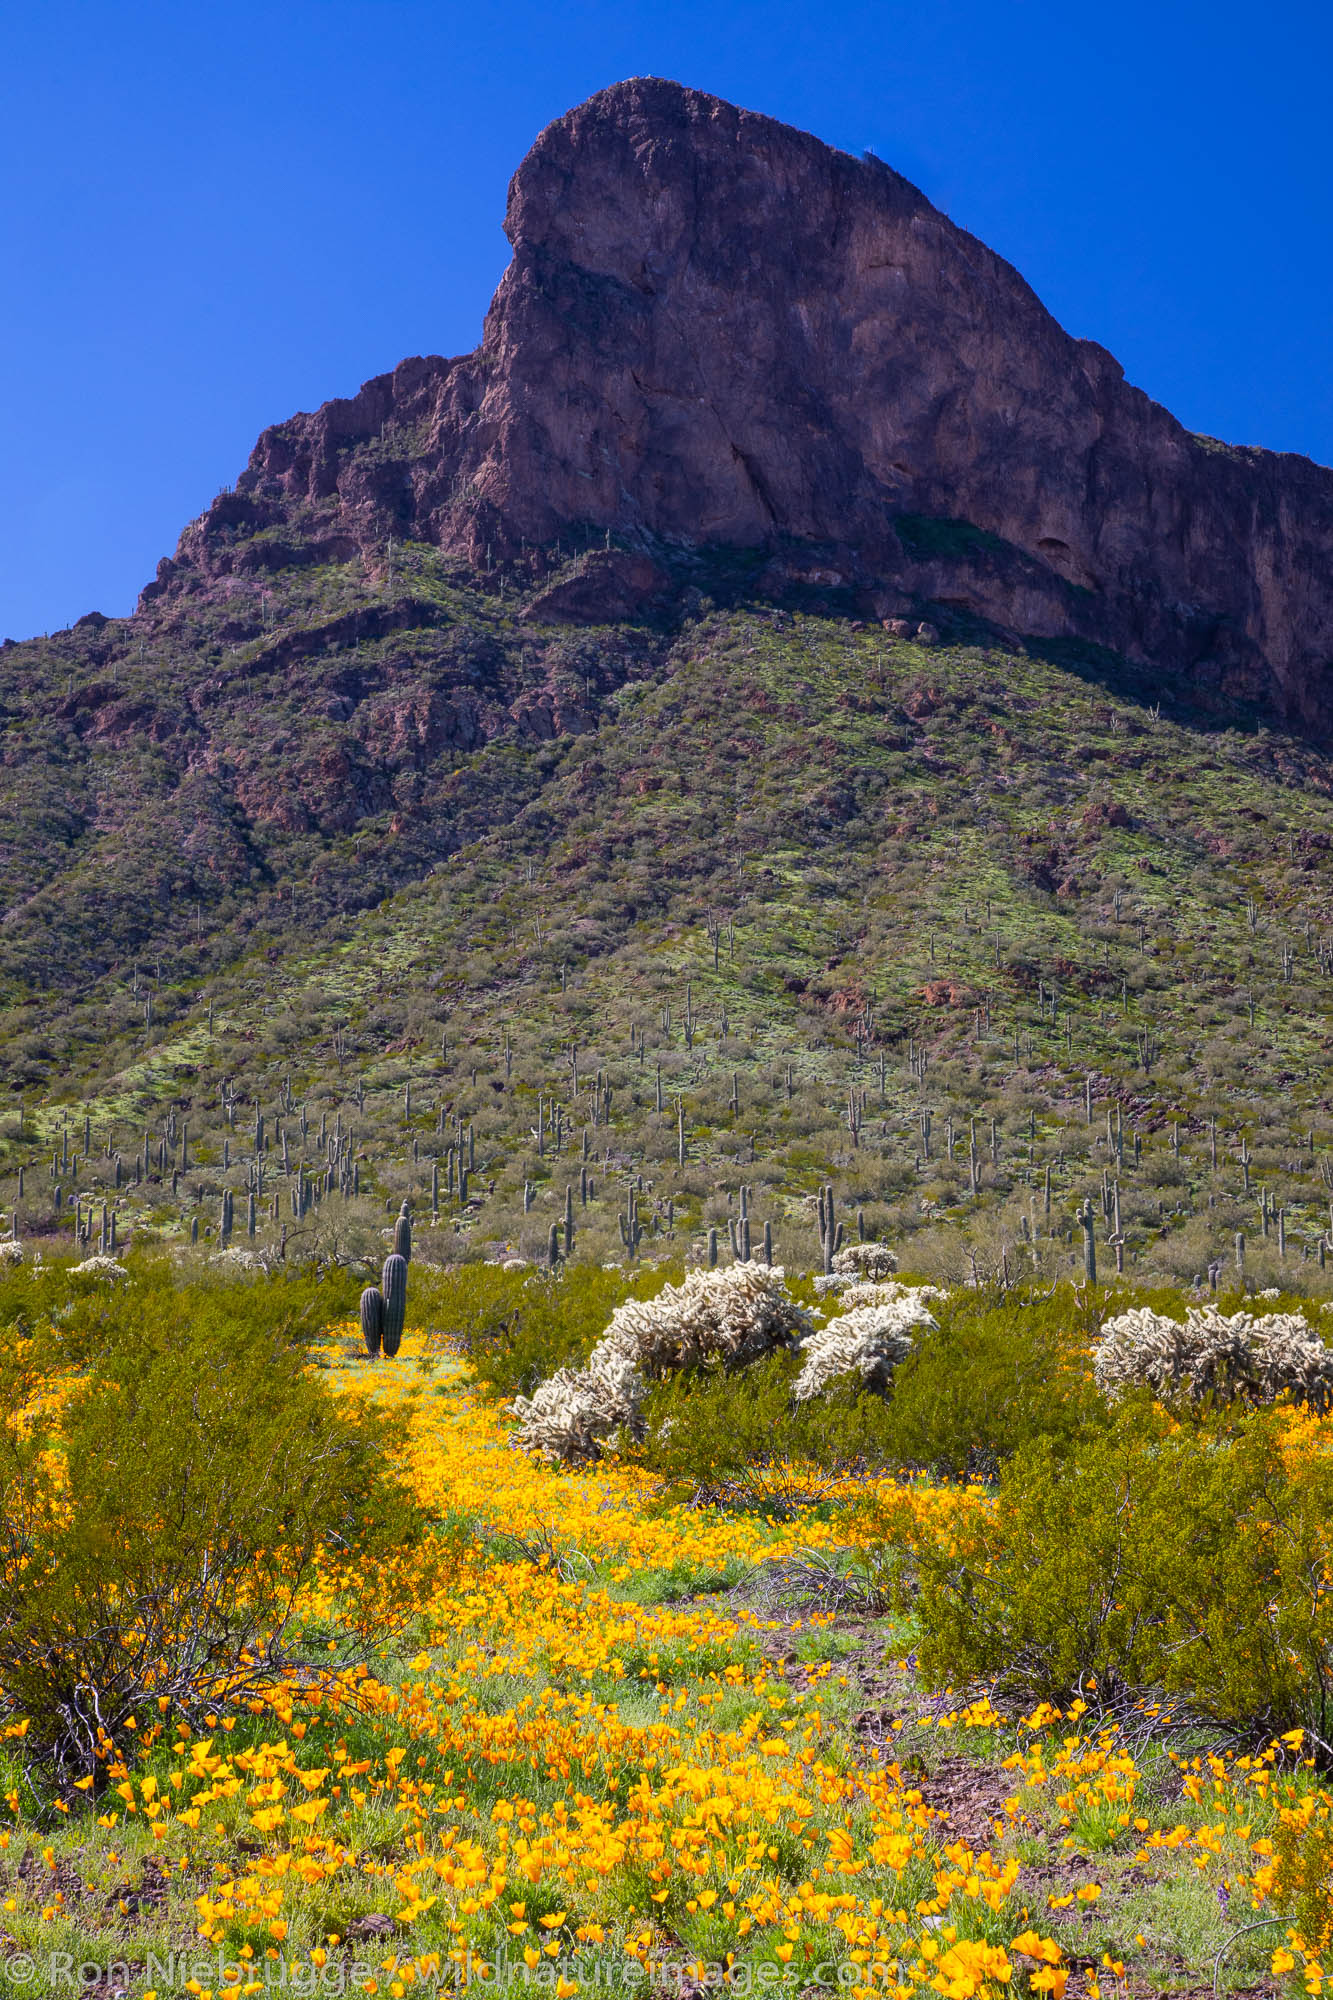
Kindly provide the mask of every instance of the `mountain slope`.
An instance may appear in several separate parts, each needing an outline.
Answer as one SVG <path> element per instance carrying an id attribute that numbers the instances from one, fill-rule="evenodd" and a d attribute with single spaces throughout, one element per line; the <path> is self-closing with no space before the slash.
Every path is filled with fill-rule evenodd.
<path id="1" fill-rule="evenodd" d="M 677 1251 L 733 1213 L 742 1184 L 786 1256 L 813 1256 L 813 1190 L 832 1180 L 850 1227 L 857 1215 L 929 1256 L 1069 1260 L 1074 1208 L 1112 1176 L 1130 1264 L 1196 1276 L 1248 1233 L 1250 1269 L 1264 1269 L 1268 1203 L 1285 1208 L 1291 1260 L 1314 1256 L 1327 1219 L 1330 1011 L 1328 763 L 1320 753 L 1263 732 L 1201 731 L 1041 655 L 904 639 L 835 621 L 757 611 L 705 614 L 606 701 L 597 731 L 473 754 L 473 770 L 495 774 L 492 823 L 449 861 L 372 910 L 338 914 L 313 883 L 257 920 L 247 955 L 200 982 L 171 960 L 161 982 L 106 979 L 88 1005 L 47 1016 L 71 1065 L 58 1095 L 9 1145 L 11 1161 L 89 1118 L 95 1157 L 77 1168 L 76 1189 L 97 1197 L 149 1136 L 149 1173 L 120 1198 L 138 1227 L 214 1226 L 221 1189 L 254 1183 L 253 1110 L 265 1113 L 259 1236 L 297 1228 L 290 1197 L 345 1134 L 332 1186 L 359 1160 L 359 1193 L 430 1212 L 432 1162 L 441 1163 L 440 1249 L 479 1243 L 540 1254 L 589 1153 L 595 1199 L 579 1211 L 578 1248 L 616 1253 L 618 1212 L 638 1179 Z M 298 1225 L 347 1245 L 373 1240 L 373 1208 L 330 1194 L 323 1213 Z M 446 1185 L 469 1131 L 474 1174 L 464 1203 Z M 527 765 L 504 795 L 498 774 Z"/>
<path id="2" fill-rule="evenodd" d="M 224 1189 L 253 1210 L 256 1244 L 373 1250 L 388 1201 L 439 1213 L 435 1249 L 546 1254 L 574 1185 L 578 1249 L 622 1255 L 637 1193 L 651 1249 L 705 1253 L 708 1228 L 737 1221 L 741 1187 L 787 1257 L 813 1258 L 814 1190 L 832 1183 L 840 1211 L 963 1270 L 1064 1269 L 1083 1252 L 1074 1213 L 1091 1197 L 1103 1256 L 1188 1278 L 1235 1254 L 1319 1282 L 1330 1178 L 1330 758 L 1322 739 L 1323 504 L 1331 476 L 1309 466 L 1198 445 L 1052 324 L 1020 280 L 887 171 L 672 85 L 609 91 L 543 135 L 510 191 L 515 257 L 476 357 L 418 364 L 264 437 L 240 486 L 190 527 L 135 615 L 0 649 L 0 1066 L 14 1107 L 0 1137 L 0 1191 L 33 1232 L 116 1210 L 121 1231 L 218 1234 Z M 1078 575 L 1038 530 L 1058 500 Z M 779 190 L 802 228 L 774 220 Z"/>

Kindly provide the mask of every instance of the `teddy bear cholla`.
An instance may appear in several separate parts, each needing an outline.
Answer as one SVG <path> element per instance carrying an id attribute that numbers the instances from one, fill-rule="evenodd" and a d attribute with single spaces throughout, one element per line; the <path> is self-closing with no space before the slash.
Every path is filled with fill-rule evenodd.
<path id="1" fill-rule="evenodd" d="M 817 1293 L 822 1297 L 830 1291 L 841 1292 L 849 1285 L 861 1282 L 880 1282 L 891 1278 L 897 1269 L 896 1255 L 882 1243 L 858 1241 L 844 1246 L 833 1255 L 831 1273 L 817 1275 L 814 1282 Z"/>
<path id="2" fill-rule="evenodd" d="M 536 1387 L 531 1398 L 517 1397 L 510 1407 L 518 1422 L 517 1443 L 563 1462 L 585 1461 L 614 1446 L 622 1430 L 636 1436 L 640 1428 L 640 1407 L 649 1383 L 685 1368 L 742 1368 L 814 1329 L 812 1320 L 786 1293 L 783 1269 L 745 1261 L 721 1270 L 690 1272 L 680 1286 L 668 1286 L 651 1301 L 628 1301 L 616 1309 L 606 1332 L 582 1369 L 562 1369 Z"/>
<path id="3" fill-rule="evenodd" d="M 1225 1315 L 1210 1306 L 1189 1309 L 1183 1324 L 1146 1308 L 1133 1308 L 1105 1322 L 1093 1354 L 1094 1375 L 1099 1387 L 1112 1399 L 1135 1387 L 1147 1387 L 1160 1399 L 1270 1402 L 1286 1391 L 1321 1410 L 1333 1403 L 1333 1354 L 1300 1314 Z"/>
<path id="4" fill-rule="evenodd" d="M 822 1328 L 801 1342 L 806 1361 L 792 1388 L 795 1401 L 805 1401 L 824 1392 L 838 1377 L 857 1372 L 865 1388 L 880 1395 L 886 1392 L 896 1369 L 912 1350 L 917 1330 L 937 1326 L 926 1302 L 943 1296 L 935 1287 L 909 1287 L 892 1281 L 879 1284 L 851 1284 L 838 1301 L 842 1309 Z"/>

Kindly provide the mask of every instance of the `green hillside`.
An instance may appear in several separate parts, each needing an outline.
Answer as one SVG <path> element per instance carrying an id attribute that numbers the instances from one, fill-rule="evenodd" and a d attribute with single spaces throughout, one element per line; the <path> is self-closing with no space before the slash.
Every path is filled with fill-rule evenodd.
<path id="1" fill-rule="evenodd" d="M 118 1232 L 219 1235 L 223 1189 L 233 1190 L 233 1246 L 351 1256 L 377 1246 L 387 1204 L 411 1197 L 428 1253 L 545 1256 L 574 1187 L 575 1255 L 624 1256 L 620 1220 L 638 1193 L 639 1256 L 702 1255 L 714 1225 L 725 1257 L 743 1186 L 755 1245 L 770 1222 L 776 1259 L 813 1260 L 817 1188 L 831 1183 L 845 1227 L 912 1241 L 912 1261 L 960 1277 L 1083 1267 L 1078 1210 L 1091 1195 L 1100 1264 L 1189 1280 L 1243 1252 L 1255 1283 L 1276 1275 L 1317 1286 L 1333 1169 L 1333 1121 L 1325 1072 L 1333 975 L 1328 757 L 1243 715 L 1192 714 L 1112 655 L 958 628 L 926 643 L 839 615 L 747 604 L 743 577 L 717 570 L 682 626 L 569 629 L 522 617 L 513 590 L 481 591 L 429 551 L 408 548 L 371 577 L 347 569 L 282 571 L 245 596 L 252 634 L 229 596 L 6 650 L 4 1064 L 12 1092 L 2 1168 L 25 1235 L 118 1209 Z"/>

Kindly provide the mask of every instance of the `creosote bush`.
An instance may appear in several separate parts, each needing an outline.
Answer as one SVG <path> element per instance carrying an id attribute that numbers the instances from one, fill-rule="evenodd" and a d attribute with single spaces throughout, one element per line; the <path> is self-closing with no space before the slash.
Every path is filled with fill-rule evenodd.
<path id="1" fill-rule="evenodd" d="M 1113 1711 L 1153 1702 L 1161 1720 L 1191 1720 L 1266 1740 L 1293 1728 L 1305 1729 L 1323 1758 L 1333 1758 L 1333 1609 L 1326 1586 L 1333 1519 L 1333 1457 L 1294 1439 L 1280 1412 L 1249 1412 L 1226 1431 L 1201 1425 L 1182 1430 L 1145 1401 L 1126 1404 L 1107 1430 L 1089 1432 L 1065 1455 L 1051 1438 L 1034 1439 L 1004 1467 L 994 1507 L 960 1512 L 924 1530 L 907 1507 L 885 1504 L 881 1522 L 898 1570 L 900 1595 L 920 1619 L 919 1665 L 929 1685 L 985 1682 L 996 1699 L 1066 1701 L 1076 1693 Z"/>
<path id="2" fill-rule="evenodd" d="M 1093 1383 L 1075 1330 L 1081 1313 L 1072 1288 L 1066 1285 L 1050 1296 L 1028 1298 L 1012 1293 L 953 1291 L 932 1305 L 938 1325 L 921 1331 L 908 1357 L 895 1371 L 885 1430 L 892 1455 L 901 1463 L 953 1477 L 993 1476 L 999 1466 L 1024 1444 L 1047 1437 L 1059 1453 L 1105 1416 L 1105 1406 Z"/>
<path id="3" fill-rule="evenodd" d="M 390 1428 L 369 1408 L 335 1401 L 294 1340 L 304 1316 L 289 1309 L 303 1288 L 255 1283 L 174 1288 L 160 1269 L 143 1285 L 98 1285 L 61 1305 L 58 1273 L 48 1276 L 50 1320 L 4 1350 L 0 1452 L 0 1711 L 27 1718 L 26 1749 L 62 1781 L 103 1778 L 110 1745 L 132 1720 L 166 1708 L 191 1724 L 298 1662 L 316 1675 L 360 1650 L 402 1615 L 375 1582 L 381 1556 L 427 1564 L 426 1522 L 391 1472 Z M 315 1579 L 345 1607 L 340 1645 L 322 1630 L 317 1654 L 304 1661 L 296 1605 Z"/>
<path id="4" fill-rule="evenodd" d="M 603 1334 L 614 1310 L 628 1299 L 649 1296 L 681 1271 L 674 1265 L 632 1271 L 571 1262 L 552 1272 L 543 1268 L 472 1264 L 416 1274 L 418 1307 L 430 1327 L 463 1347 L 480 1385 L 490 1394 L 508 1400 L 516 1393 L 529 1393 L 560 1367 L 581 1362 Z"/>
<path id="5" fill-rule="evenodd" d="M 800 1357 L 778 1350 L 739 1373 L 711 1373 L 698 1378 L 679 1374 L 652 1387 L 641 1407 L 642 1441 L 633 1454 L 646 1468 L 667 1480 L 673 1489 L 699 1499 L 720 1496 L 728 1486 L 740 1490 L 750 1472 L 782 1463 L 833 1471 L 854 1466 L 879 1467 L 887 1463 L 887 1406 L 882 1397 L 865 1391 L 857 1375 L 845 1375 L 820 1396 L 798 1404 L 792 1398 Z M 769 1501 L 759 1511 L 772 1512 Z"/>
<path id="6" fill-rule="evenodd" d="M 1304 1952 L 1324 1958 L 1333 1942 L 1333 1817 L 1327 1804 L 1311 1793 L 1280 1813 L 1274 1841 L 1276 1860 L 1273 1898 L 1281 1908 L 1292 1913 L 1296 1935 Z"/>

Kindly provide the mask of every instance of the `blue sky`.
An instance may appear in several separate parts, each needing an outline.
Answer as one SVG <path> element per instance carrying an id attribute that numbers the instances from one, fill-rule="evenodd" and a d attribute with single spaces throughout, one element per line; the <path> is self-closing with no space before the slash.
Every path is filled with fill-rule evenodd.
<path id="1" fill-rule="evenodd" d="M 469 350 L 508 252 L 500 227 L 508 176 L 540 127 L 594 90 L 627 74 L 668 75 L 788 120 L 850 150 L 872 149 L 1013 262 L 1069 330 L 1109 346 L 1135 381 L 1199 431 L 1333 460 L 1331 161 L 1328 99 L 1333 20 L 1327 5 L 1127 0 L 1116 8 L 1043 0 L 830 0 L 818 9 L 786 0 L 586 0 L 456 5 L 412 0 L 229 0 L 226 6 L 46 0 L 0 8 L 0 270 L 0 637 L 58 628 L 90 608 L 124 614 L 185 522 L 236 476 L 262 426 L 354 388 L 409 353 Z"/>

